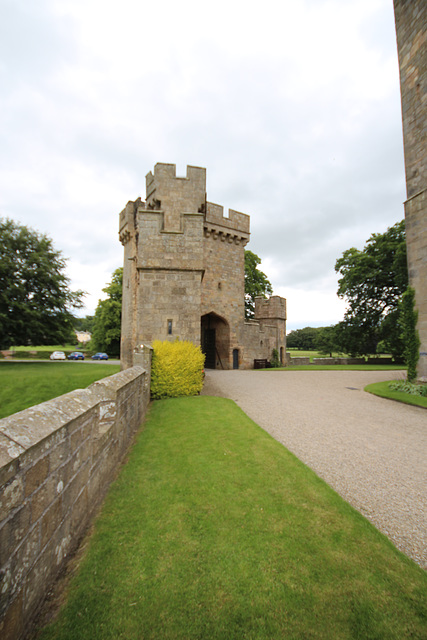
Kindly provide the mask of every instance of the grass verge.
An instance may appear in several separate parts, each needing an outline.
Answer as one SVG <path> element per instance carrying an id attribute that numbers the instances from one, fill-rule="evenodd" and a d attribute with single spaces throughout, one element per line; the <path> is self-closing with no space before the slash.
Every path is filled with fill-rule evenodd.
<path id="1" fill-rule="evenodd" d="M 42 630 L 37 640 L 154 639 L 170 640 L 301 639 L 396 639 L 425 637 L 425 613 L 426 575 L 419 567 L 396 550 L 391 543 L 309 469 L 247 417 L 231 400 L 201 396 L 153 402 L 145 425 L 117 481 L 111 487 L 82 562 L 69 587 L 67 601 L 57 620 Z"/>
<path id="2" fill-rule="evenodd" d="M 387 370 L 396 371 L 406 370 L 404 365 L 367 365 L 369 364 L 361 365 L 315 365 L 311 364 L 309 365 L 292 365 L 285 367 L 262 369 L 259 371 L 271 371 L 269 372 L 278 371 L 334 371 L 332 370 L 341 371 L 389 371 Z"/>
<path id="3" fill-rule="evenodd" d="M 390 389 L 389 382 L 390 381 L 368 384 L 364 390 L 377 396 L 425 408 L 427 408 L 427 397 L 416 396 L 403 392 Z"/>
<path id="4" fill-rule="evenodd" d="M 0 362 L 0 419 L 78 388 L 85 388 L 94 381 L 113 374 L 120 370 L 120 366 L 79 362 L 40 362 L 34 363 Z"/>

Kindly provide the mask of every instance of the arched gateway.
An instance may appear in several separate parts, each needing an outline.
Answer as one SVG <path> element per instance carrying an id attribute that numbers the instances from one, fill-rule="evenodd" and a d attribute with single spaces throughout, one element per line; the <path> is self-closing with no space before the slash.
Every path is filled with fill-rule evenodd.
<path id="1" fill-rule="evenodd" d="M 225 369 L 229 369 L 230 335 L 230 328 L 228 322 L 223 318 L 212 312 L 201 317 L 201 346 L 202 350 L 205 355 L 205 367 L 214 369 L 216 368 Z"/>
<path id="2" fill-rule="evenodd" d="M 255 319 L 249 322 L 244 320 L 244 249 L 249 239 L 249 216 L 230 209 L 226 218 L 222 207 L 206 201 L 206 172 L 204 168 L 187 166 L 187 177 L 176 177 L 175 165 L 158 163 L 146 177 L 146 201 L 129 202 L 120 215 L 120 239 L 124 247 L 121 358 L 123 369 L 132 366 L 134 349 L 141 344 L 150 344 L 154 339 L 165 340 L 184 339 L 201 346 L 206 355 L 206 366 L 216 368 L 252 368 L 254 359 L 271 359 L 272 349 L 285 350 L 286 300 L 276 296 L 256 304 Z"/>

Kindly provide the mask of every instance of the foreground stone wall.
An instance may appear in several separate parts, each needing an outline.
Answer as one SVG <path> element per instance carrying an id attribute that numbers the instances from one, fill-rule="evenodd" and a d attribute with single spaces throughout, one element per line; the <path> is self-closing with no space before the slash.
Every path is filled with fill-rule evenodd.
<path id="1" fill-rule="evenodd" d="M 77 546 L 102 499 L 137 429 L 142 423 L 149 400 L 150 371 L 136 366 L 92 384 L 86 390 L 77 390 L 0 420 L 0 637 L 4 640 L 17 640 L 26 631 L 34 615 L 63 566 L 67 557 Z"/>

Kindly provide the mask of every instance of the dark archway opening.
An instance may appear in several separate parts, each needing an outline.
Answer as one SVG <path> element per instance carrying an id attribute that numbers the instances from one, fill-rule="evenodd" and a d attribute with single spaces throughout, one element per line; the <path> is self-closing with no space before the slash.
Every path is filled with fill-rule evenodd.
<path id="1" fill-rule="evenodd" d="M 202 351 L 205 355 L 205 367 L 215 369 L 229 369 L 229 353 L 230 331 L 229 326 L 226 320 L 212 312 L 201 317 L 201 345 Z"/>

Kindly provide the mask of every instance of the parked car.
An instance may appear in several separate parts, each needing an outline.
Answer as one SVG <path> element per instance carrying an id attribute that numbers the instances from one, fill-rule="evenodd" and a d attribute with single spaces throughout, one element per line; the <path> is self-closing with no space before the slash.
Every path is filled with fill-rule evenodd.
<path id="1" fill-rule="evenodd" d="M 62 351 L 55 351 L 50 355 L 50 359 L 53 360 L 66 360 L 66 357 L 64 352 Z"/>
<path id="2" fill-rule="evenodd" d="M 99 352 L 92 356 L 93 361 L 94 360 L 108 360 L 108 356 L 107 354 L 102 352 Z"/>
<path id="3" fill-rule="evenodd" d="M 84 360 L 84 356 L 82 352 L 76 351 L 71 353 L 67 356 L 69 360 Z"/>

